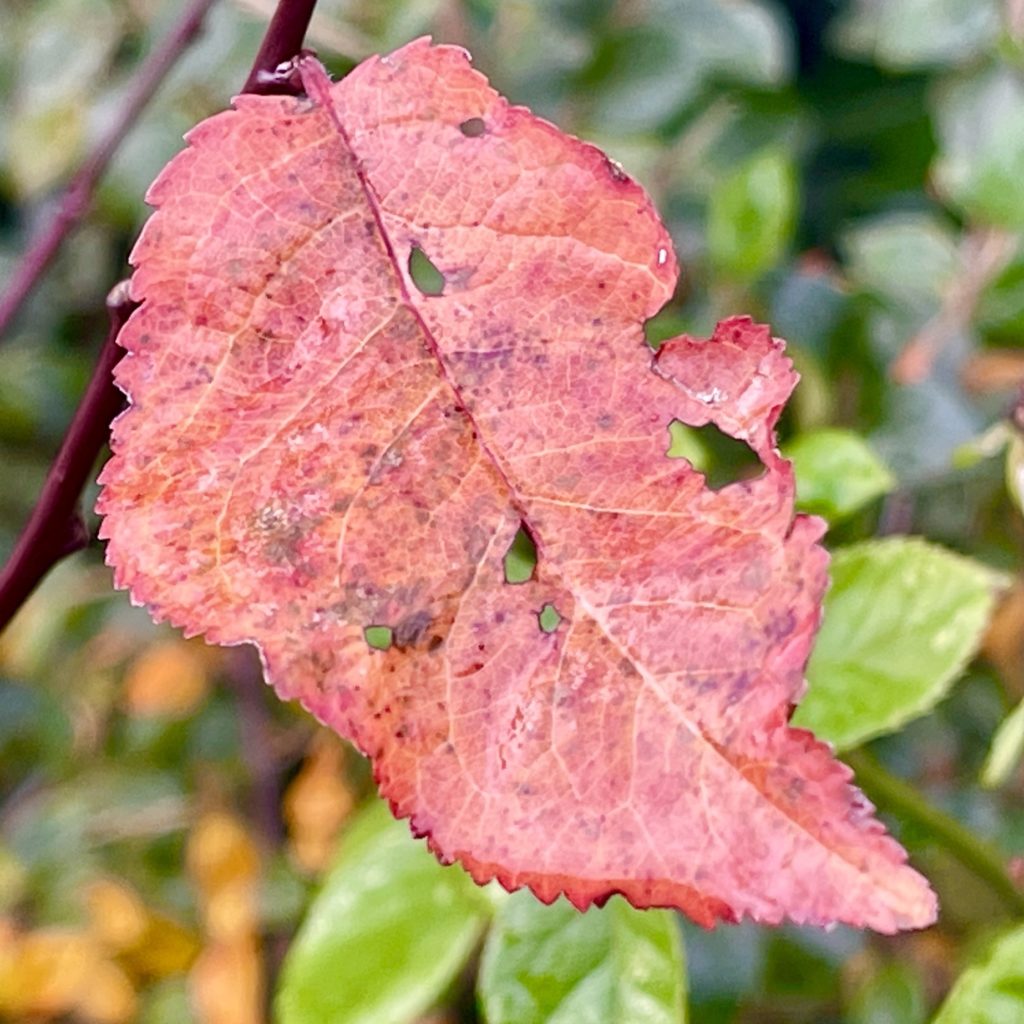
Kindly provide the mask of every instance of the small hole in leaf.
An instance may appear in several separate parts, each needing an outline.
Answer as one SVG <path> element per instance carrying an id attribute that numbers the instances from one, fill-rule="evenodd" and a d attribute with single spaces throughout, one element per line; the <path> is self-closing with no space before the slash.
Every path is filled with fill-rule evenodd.
<path id="1" fill-rule="evenodd" d="M 555 632 L 562 621 L 562 617 L 551 603 L 544 605 L 538 615 L 539 626 L 542 631 L 549 634 Z"/>
<path id="2" fill-rule="evenodd" d="M 504 558 L 504 571 L 506 583 L 517 584 L 525 583 L 533 577 L 537 561 L 536 547 L 525 526 L 521 526 L 511 544 Z"/>
<path id="3" fill-rule="evenodd" d="M 674 419 L 668 426 L 669 446 L 665 454 L 670 458 L 685 458 L 698 471 L 705 475 L 707 486 L 715 491 L 729 484 L 759 476 L 764 467 L 759 458 L 747 444 L 726 434 L 711 422 L 701 427 L 693 427 Z"/>
<path id="4" fill-rule="evenodd" d="M 386 651 L 392 646 L 393 640 L 393 632 L 390 627 L 381 625 L 372 625 L 364 628 L 364 637 L 368 645 L 372 648 L 377 650 Z"/>
<path id="5" fill-rule="evenodd" d="M 482 136 L 486 130 L 486 125 L 483 119 L 479 117 L 472 117 L 462 122 L 459 126 L 459 128 L 463 135 L 470 138 L 476 138 Z"/>
<path id="6" fill-rule="evenodd" d="M 409 272 L 414 283 L 421 293 L 428 296 L 436 296 L 442 294 L 445 283 L 444 276 L 420 248 L 414 246 L 411 251 L 409 261 Z"/>

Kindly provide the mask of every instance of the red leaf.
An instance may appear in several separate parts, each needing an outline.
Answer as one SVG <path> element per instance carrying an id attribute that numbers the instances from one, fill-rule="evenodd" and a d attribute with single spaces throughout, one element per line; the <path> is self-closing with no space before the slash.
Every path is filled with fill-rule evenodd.
<path id="1" fill-rule="evenodd" d="M 418 41 L 388 57 L 370 59 L 332 88 L 315 61 L 303 64 L 309 99 L 240 96 L 233 109 L 199 125 L 148 195 L 157 208 L 135 248 L 133 294 L 145 303 L 125 328 L 118 379 L 133 405 L 117 422 L 101 505 L 115 578 L 156 615 L 221 644 L 257 642 L 274 685 L 370 754 L 383 793 L 444 860 L 459 859 L 478 879 L 531 888 L 544 901 L 564 892 L 580 908 L 620 891 L 637 906 L 676 905 L 696 920 L 843 921 L 889 931 L 931 923 L 935 898 L 822 743 L 785 723 L 798 694 L 827 576 L 820 520 L 793 515 L 793 473 L 774 448 L 773 423 L 797 380 L 778 340 L 743 317 L 723 322 L 709 342 L 677 337 L 652 358 L 640 325 L 670 297 L 678 273 L 669 238 L 643 191 L 598 151 L 498 97 L 459 49 Z M 712 491 L 685 461 L 665 458 L 670 421 L 712 423 L 752 447 L 766 467 L 759 478 Z M 522 523 L 538 546 L 535 577 L 519 586 L 505 582 L 502 559 Z M 445 276 L 441 295 L 421 294 L 408 269 L 418 247 Z M 364 629 L 389 627 L 389 649 L 370 647 Z"/>

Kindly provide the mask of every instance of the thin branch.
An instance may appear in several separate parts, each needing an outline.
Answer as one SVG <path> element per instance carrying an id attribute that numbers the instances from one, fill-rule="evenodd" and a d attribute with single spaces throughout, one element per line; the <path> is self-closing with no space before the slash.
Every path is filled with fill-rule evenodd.
<path id="1" fill-rule="evenodd" d="M 235 696 L 243 761 L 248 769 L 250 787 L 249 796 L 250 802 L 249 817 L 257 827 L 262 845 L 268 851 L 278 848 L 284 840 L 285 832 L 281 812 L 281 796 L 280 757 L 276 747 L 271 716 L 266 701 L 269 690 L 263 678 L 263 671 L 255 648 L 247 644 L 226 652 L 224 677 Z"/>
<path id="2" fill-rule="evenodd" d="M 985 884 L 1016 916 L 1024 915 L 1024 891 L 1016 884 L 1009 871 L 1009 860 L 957 821 L 926 802 L 918 791 L 904 781 L 889 774 L 876 759 L 864 750 L 844 754 L 843 758 L 855 771 L 857 783 L 872 801 L 899 814 L 902 818 L 918 826 Z"/>
<path id="3" fill-rule="evenodd" d="M 251 71 L 243 89 L 245 93 L 269 94 L 274 93 L 297 94 L 301 89 L 290 63 L 301 51 L 305 37 L 317 0 L 280 0 L 269 25 Z"/>
<path id="4" fill-rule="evenodd" d="M 170 32 L 149 55 L 139 68 L 131 84 L 119 115 L 69 182 L 50 221 L 36 234 L 15 270 L 6 290 L 0 298 L 0 337 L 2 337 L 49 266 L 64 242 L 90 208 L 95 190 L 111 159 L 168 73 L 199 32 L 210 8 L 216 0 L 192 0 Z"/>
<path id="5" fill-rule="evenodd" d="M 117 335 L 135 307 L 129 296 L 128 281 L 121 281 L 109 294 L 107 301 L 110 325 L 96 368 L 44 484 L 43 489 L 28 522 L 0 576 L 0 632 L 4 628 L 39 582 L 59 560 L 87 545 L 89 538 L 84 519 L 78 507 L 79 497 L 108 436 L 110 423 L 123 406 L 124 397 L 113 384 L 112 371 L 123 353 L 116 343 Z"/>
<path id="6" fill-rule="evenodd" d="M 122 355 L 115 338 L 134 308 L 125 281 L 109 294 L 110 329 L 95 370 L 26 527 L 0 576 L 0 632 L 55 563 L 88 543 L 88 532 L 77 503 L 109 434 L 110 423 L 123 406 L 124 398 L 113 382 L 112 371 Z M 95 183 L 114 150 L 155 87 L 196 32 L 212 0 L 194 0 L 176 28 L 145 64 L 128 101 L 128 112 L 118 120 L 120 129 L 108 137 L 108 146 L 91 157 L 76 176 L 67 196 L 78 196 L 73 203 L 66 199 L 61 208 L 71 218 L 64 222 L 60 214 L 41 242 L 31 247 L 16 278 L 3 304 L 12 317 L 88 203 Z M 282 67 L 299 52 L 316 0 L 281 0 L 249 77 L 268 89 L 271 84 L 276 92 L 299 92 L 297 78 Z"/>
<path id="7" fill-rule="evenodd" d="M 939 310 L 906 345 L 893 364 L 890 372 L 893 380 L 902 385 L 919 383 L 929 375 L 936 356 L 961 332 L 969 326 L 984 290 L 1008 263 L 1020 240 L 1016 234 L 992 228 L 974 230 L 966 235 L 961 246 L 959 271 L 951 280 L 945 291 Z"/>

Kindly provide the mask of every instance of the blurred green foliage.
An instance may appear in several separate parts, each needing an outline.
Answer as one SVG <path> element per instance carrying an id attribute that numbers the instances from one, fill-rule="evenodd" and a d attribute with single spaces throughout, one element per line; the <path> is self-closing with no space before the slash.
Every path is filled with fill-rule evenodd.
<path id="1" fill-rule="evenodd" d="M 828 518 L 835 583 L 800 720 L 847 747 L 872 740 L 872 756 L 909 782 L 887 820 L 939 889 L 945 915 L 928 933 L 884 939 L 851 931 L 741 926 L 705 933 L 663 912 L 640 916 L 617 901 L 587 914 L 475 890 L 456 868 L 442 868 L 370 802 L 331 854 L 342 821 L 373 792 L 365 764 L 263 691 L 257 667 L 240 652 L 208 652 L 157 627 L 113 590 L 97 549 L 60 565 L 0 641 L 0 1018 L 213 1023 L 265 1020 L 275 991 L 281 1022 L 521 1021 L 682 1021 L 685 989 L 691 1018 L 705 1024 L 862 1024 L 1024 1020 L 1020 915 L 977 871 L 979 852 L 953 848 L 921 806 L 945 815 L 1019 878 L 1024 839 L 1022 595 L 1021 443 L 1011 413 L 1024 375 L 1024 10 L 1009 0 L 321 0 L 310 38 L 335 73 L 423 33 L 466 45 L 497 88 L 573 133 L 597 142 L 648 188 L 668 223 L 685 270 L 674 301 L 647 327 L 652 344 L 683 330 L 706 335 L 719 317 L 741 311 L 766 320 L 786 340 L 803 381 L 780 426 L 784 446 L 795 460 L 802 507 Z M 90 212 L 0 349 L 0 559 L 10 550 L 83 387 L 105 328 L 103 302 L 146 215 L 143 192 L 195 121 L 221 108 L 244 80 L 272 5 L 268 0 L 222 1 L 115 158 Z M 0 9 L 0 280 L 5 279 L 60 186 L 119 108 L 134 69 L 180 11 L 172 0 L 7 0 Z M 665 445 L 722 483 L 743 473 L 739 454 L 713 437 L 674 430 Z M 923 535 L 928 543 L 870 539 L 889 533 Z"/>

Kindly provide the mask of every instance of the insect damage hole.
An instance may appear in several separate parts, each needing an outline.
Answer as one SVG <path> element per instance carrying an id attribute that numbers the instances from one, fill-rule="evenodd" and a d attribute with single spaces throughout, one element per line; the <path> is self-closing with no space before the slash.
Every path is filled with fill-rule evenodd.
<path id="1" fill-rule="evenodd" d="M 521 525 L 504 557 L 504 569 L 505 581 L 510 584 L 522 584 L 533 578 L 536 570 L 537 558 L 536 546 L 525 525 Z"/>
<path id="2" fill-rule="evenodd" d="M 562 617 L 557 610 L 552 604 L 549 603 L 544 605 L 538 614 L 538 623 L 542 632 L 549 634 L 555 632 L 562 621 Z"/>
<path id="3" fill-rule="evenodd" d="M 463 135 L 469 138 L 476 138 L 482 136 L 486 130 L 486 123 L 481 117 L 472 117 L 460 123 L 459 129 Z"/>
<path id="4" fill-rule="evenodd" d="M 385 651 L 391 648 L 393 641 L 393 632 L 390 627 L 382 625 L 372 625 L 364 628 L 364 638 L 369 647 L 376 650 Z"/>
<path id="5" fill-rule="evenodd" d="M 410 276 L 418 289 L 424 296 L 437 296 L 442 294 L 445 283 L 445 278 L 441 272 L 418 246 L 413 246 L 410 253 L 408 267 Z"/>
<path id="6" fill-rule="evenodd" d="M 700 427 L 693 427 L 674 419 L 668 425 L 669 445 L 666 451 L 667 458 L 684 458 L 699 472 L 703 474 L 710 489 L 717 490 L 729 484 L 757 477 L 764 470 L 764 466 L 754 451 L 745 443 L 726 434 L 712 422 Z"/>

